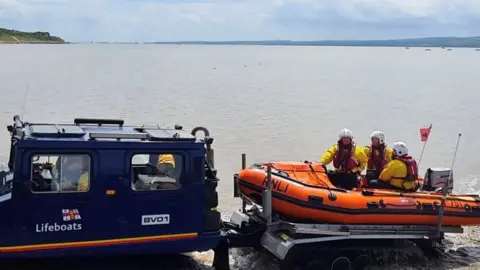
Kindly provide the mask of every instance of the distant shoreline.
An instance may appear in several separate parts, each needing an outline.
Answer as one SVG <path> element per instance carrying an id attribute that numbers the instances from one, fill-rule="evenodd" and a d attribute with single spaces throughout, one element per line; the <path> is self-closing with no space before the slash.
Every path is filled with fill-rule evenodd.
<path id="1" fill-rule="evenodd" d="M 436 47 L 447 48 L 480 48 L 480 36 L 464 37 L 435 37 L 415 38 L 401 39 L 379 40 L 330 40 L 308 41 L 279 40 L 239 41 L 176 41 L 154 42 L 67 42 L 60 38 L 55 36 L 51 36 L 48 32 L 25 32 L 0 28 L 0 44 L 147 44 L 170 45 L 243 45 L 266 46 L 333 46 L 356 47 L 400 47 L 413 48 L 417 47 L 424 48 L 432 48 Z"/>
<path id="2" fill-rule="evenodd" d="M 186 44 L 209 45 L 266 45 L 289 46 L 350 46 L 357 47 L 361 46 L 370 47 L 468 47 L 475 48 L 480 47 L 480 36 L 476 37 L 433 37 L 421 38 L 403 39 L 381 40 L 334 40 L 312 41 L 301 41 L 279 40 L 255 41 L 218 41 L 220 42 L 197 41 L 160 42 L 154 42 L 154 44 Z"/>
<path id="3" fill-rule="evenodd" d="M 466 48 L 480 48 L 480 36 L 474 37 L 434 37 L 420 38 L 404 39 L 382 40 L 335 40 L 313 41 L 302 41 L 280 40 L 250 41 L 177 41 L 155 42 L 89 42 L 93 44 L 148 44 L 171 45 L 248 45 L 271 46 L 338 46 L 361 47 L 433 47 Z"/>

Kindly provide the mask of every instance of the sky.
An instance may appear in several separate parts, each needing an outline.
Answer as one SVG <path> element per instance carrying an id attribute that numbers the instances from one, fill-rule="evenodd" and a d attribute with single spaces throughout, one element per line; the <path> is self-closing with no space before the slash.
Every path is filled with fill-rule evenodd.
<path id="1" fill-rule="evenodd" d="M 46 31 L 72 42 L 107 41 L 111 42 L 132 41 L 146 42 L 157 41 L 168 41 L 207 40 L 211 41 L 232 40 L 325 40 L 410 38 L 432 36 L 480 36 L 480 0 L 0 0 L 0 27 L 28 31 Z"/>

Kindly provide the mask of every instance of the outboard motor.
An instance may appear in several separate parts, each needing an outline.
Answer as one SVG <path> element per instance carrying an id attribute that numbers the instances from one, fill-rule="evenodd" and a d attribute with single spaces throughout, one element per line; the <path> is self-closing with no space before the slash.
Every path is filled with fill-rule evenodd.
<path id="1" fill-rule="evenodd" d="M 422 186 L 422 190 L 429 191 L 441 191 L 445 184 L 445 181 L 448 181 L 451 173 L 451 178 L 448 184 L 448 193 L 452 193 L 454 185 L 452 169 L 448 168 L 428 168 L 425 174 L 423 188 Z"/>

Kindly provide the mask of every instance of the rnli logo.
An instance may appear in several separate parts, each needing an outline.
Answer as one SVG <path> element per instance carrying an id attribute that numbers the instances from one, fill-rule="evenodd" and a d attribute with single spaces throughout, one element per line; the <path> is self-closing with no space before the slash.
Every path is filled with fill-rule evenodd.
<path id="1" fill-rule="evenodd" d="M 81 217 L 78 209 L 62 209 L 63 222 L 64 221 L 70 221 L 77 220 L 81 220 Z"/>

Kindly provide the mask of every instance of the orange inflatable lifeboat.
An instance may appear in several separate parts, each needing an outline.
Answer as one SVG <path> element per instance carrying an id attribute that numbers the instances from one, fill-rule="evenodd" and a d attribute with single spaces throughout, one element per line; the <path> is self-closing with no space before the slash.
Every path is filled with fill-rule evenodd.
<path id="1" fill-rule="evenodd" d="M 272 168 L 272 208 L 274 212 L 289 220 L 306 222 L 340 224 L 348 224 L 419 225 L 437 225 L 442 193 L 419 191 L 407 193 L 391 190 L 369 189 L 364 179 L 359 183 L 359 187 L 351 191 L 335 187 L 330 181 L 323 165 L 317 163 L 303 162 L 271 162 Z M 480 199 L 478 195 L 456 195 L 448 194 L 444 210 L 443 225 L 454 226 L 471 226 L 480 225 Z M 251 167 L 243 170 L 236 177 L 237 187 L 242 195 L 261 205 L 261 198 L 267 182 L 267 168 L 266 164 L 255 164 Z M 418 180 L 423 184 L 423 179 Z"/>

